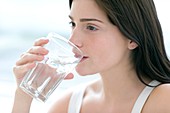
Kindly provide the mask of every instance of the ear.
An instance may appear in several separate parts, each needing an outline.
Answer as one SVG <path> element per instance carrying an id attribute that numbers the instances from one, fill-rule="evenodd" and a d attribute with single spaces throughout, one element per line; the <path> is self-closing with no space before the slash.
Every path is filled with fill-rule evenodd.
<path id="1" fill-rule="evenodd" d="M 131 40 L 129 40 L 128 44 L 128 48 L 131 50 L 136 49 L 134 48 L 138 47 L 137 43 Z"/>

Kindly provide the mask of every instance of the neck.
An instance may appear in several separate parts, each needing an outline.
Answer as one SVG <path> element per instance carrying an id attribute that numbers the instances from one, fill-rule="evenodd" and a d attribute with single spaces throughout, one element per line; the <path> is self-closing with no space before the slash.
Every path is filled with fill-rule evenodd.
<path id="1" fill-rule="evenodd" d="M 108 101 L 115 102 L 124 102 L 125 100 L 129 101 L 129 99 L 135 99 L 134 97 L 136 97 L 137 99 L 138 96 L 145 86 L 144 84 L 140 82 L 135 71 L 136 70 L 131 69 L 125 70 L 127 69 L 121 69 L 119 70 L 114 70 L 101 73 L 100 72 L 101 78 L 101 83 L 103 87 L 102 90 L 102 94 L 104 99 Z"/>

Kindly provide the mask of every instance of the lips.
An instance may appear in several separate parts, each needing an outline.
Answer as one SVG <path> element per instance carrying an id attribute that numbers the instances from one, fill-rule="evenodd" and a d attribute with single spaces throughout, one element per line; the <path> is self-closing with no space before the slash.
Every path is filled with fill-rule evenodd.
<path id="1" fill-rule="evenodd" d="M 72 50 L 74 54 L 74 57 L 77 58 L 81 58 L 80 62 L 81 62 L 89 58 L 87 55 L 81 55 L 83 54 L 79 52 L 81 51 L 77 51 L 77 50 L 73 48 L 73 50 Z"/>
<path id="2" fill-rule="evenodd" d="M 80 58 L 83 57 L 79 54 L 75 54 L 74 57 L 76 58 Z"/>
<path id="3" fill-rule="evenodd" d="M 73 48 L 73 50 L 72 50 L 74 54 L 74 57 L 77 58 L 82 58 L 82 53 L 79 51 Z"/>
<path id="4" fill-rule="evenodd" d="M 82 62 L 90 57 L 86 56 L 83 56 L 83 57 L 80 62 Z"/>

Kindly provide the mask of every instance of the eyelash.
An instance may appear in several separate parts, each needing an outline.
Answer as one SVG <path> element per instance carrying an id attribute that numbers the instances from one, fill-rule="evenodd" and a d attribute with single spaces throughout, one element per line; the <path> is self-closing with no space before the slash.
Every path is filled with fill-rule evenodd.
<path id="1" fill-rule="evenodd" d="M 70 27 L 74 28 L 75 27 L 75 23 L 71 21 L 71 22 L 68 23 L 72 26 Z"/>
<path id="2" fill-rule="evenodd" d="M 88 24 L 86 27 L 87 30 L 93 31 L 97 31 L 99 29 L 95 27 L 96 26 L 90 25 Z M 72 21 L 68 23 L 70 24 L 72 29 L 75 29 L 73 28 L 77 25 Z"/>
<path id="3" fill-rule="evenodd" d="M 91 31 L 97 31 L 98 29 L 92 25 L 89 25 L 85 28 Z"/>

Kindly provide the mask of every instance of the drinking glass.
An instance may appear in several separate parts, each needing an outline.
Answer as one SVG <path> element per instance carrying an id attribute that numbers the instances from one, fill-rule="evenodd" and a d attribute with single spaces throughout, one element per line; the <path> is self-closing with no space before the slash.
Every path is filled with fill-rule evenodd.
<path id="1" fill-rule="evenodd" d="M 20 85 L 20 88 L 27 93 L 38 100 L 45 102 L 58 86 L 69 73 L 74 69 L 81 59 L 82 57 L 82 53 L 79 48 L 78 48 L 72 43 L 70 41 L 63 37 L 58 34 L 54 33 L 49 33 L 47 37 L 49 40 L 49 42 L 45 45 L 44 46 L 49 52 L 45 57 L 43 61 L 39 62 L 36 62 L 36 66 L 27 73 L 23 79 Z"/>

